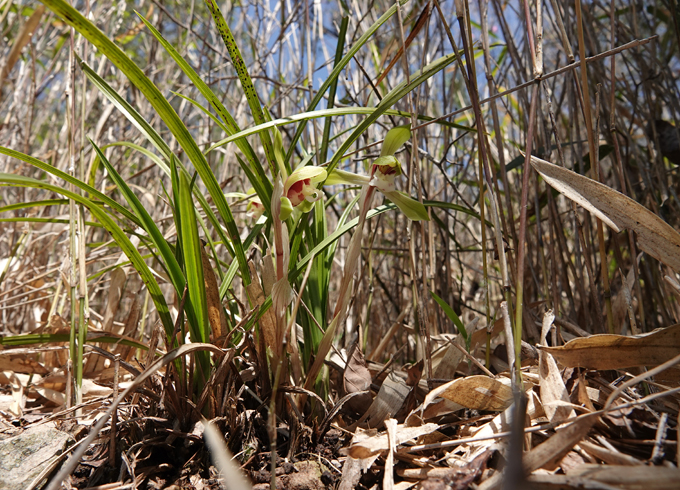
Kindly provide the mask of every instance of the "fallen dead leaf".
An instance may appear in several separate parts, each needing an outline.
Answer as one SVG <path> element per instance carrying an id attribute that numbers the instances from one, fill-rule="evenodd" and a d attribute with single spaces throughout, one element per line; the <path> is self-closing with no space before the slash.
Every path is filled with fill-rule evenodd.
<path id="1" fill-rule="evenodd" d="M 531 155 L 531 164 L 552 187 L 595 215 L 611 228 L 618 232 L 622 229 L 627 229 L 635 232 L 639 248 L 680 273 L 680 234 L 662 219 L 632 199 L 601 183 Z"/>
<path id="2" fill-rule="evenodd" d="M 677 490 L 680 480 L 680 469 L 676 468 L 659 466 L 633 466 L 599 465 L 585 464 L 568 472 L 568 476 L 577 476 L 583 479 L 604 484 L 616 488 L 642 490 L 650 489 L 661 490 Z"/>
<path id="3" fill-rule="evenodd" d="M 464 407 L 477 410 L 496 411 L 501 411 L 506 409 L 512 403 L 513 397 L 509 379 L 505 378 L 494 379 L 487 376 L 477 375 L 457 379 L 443 385 L 437 389 L 437 396 L 447 399 Z"/>
<path id="4" fill-rule="evenodd" d="M 348 455 L 355 459 L 365 459 L 388 450 L 389 448 L 389 441 L 387 432 L 373 435 L 366 437 L 367 431 L 361 431 L 362 437 L 354 439 L 348 451 Z M 404 425 L 397 425 L 395 429 L 394 440 L 394 446 L 398 446 L 408 441 L 433 432 L 439 429 L 440 425 L 433 423 L 429 423 L 416 427 L 408 427 Z"/>
<path id="5" fill-rule="evenodd" d="M 619 369 L 640 366 L 656 366 L 674 357 L 680 350 L 680 323 L 672 326 L 637 336 L 628 336 L 604 334 L 574 339 L 559 347 L 549 347 L 537 346 L 540 350 L 551 354 L 558 362 L 567 367 L 579 367 L 598 370 Z"/>
<path id="6" fill-rule="evenodd" d="M 565 420 L 574 416 L 574 410 L 568 405 L 571 405 L 570 398 L 557 365 L 554 359 L 550 353 L 543 351 L 539 351 L 540 396 L 542 405 L 546 415 L 551 422 L 559 422 Z"/>

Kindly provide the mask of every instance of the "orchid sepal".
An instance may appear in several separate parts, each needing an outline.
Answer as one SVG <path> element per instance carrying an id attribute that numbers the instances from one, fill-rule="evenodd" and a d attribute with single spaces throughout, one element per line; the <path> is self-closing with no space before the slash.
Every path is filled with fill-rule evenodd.
<path id="1" fill-rule="evenodd" d="M 419 220 L 429 221 L 429 216 L 427 210 L 423 204 L 415 200 L 405 193 L 400 191 L 395 191 L 384 193 L 386 197 L 392 201 L 407 217 L 413 221 L 421 221 Z"/>
<path id="2" fill-rule="evenodd" d="M 341 170 L 335 168 L 328 177 L 325 182 L 326 185 L 334 185 L 338 184 L 351 185 L 368 185 L 370 181 L 370 177 Z"/>
<path id="3" fill-rule="evenodd" d="M 410 128 L 410 124 L 406 125 L 400 126 L 391 129 L 386 135 L 382 144 L 380 156 L 393 156 L 396 152 L 405 142 L 409 140 L 411 135 Z"/>

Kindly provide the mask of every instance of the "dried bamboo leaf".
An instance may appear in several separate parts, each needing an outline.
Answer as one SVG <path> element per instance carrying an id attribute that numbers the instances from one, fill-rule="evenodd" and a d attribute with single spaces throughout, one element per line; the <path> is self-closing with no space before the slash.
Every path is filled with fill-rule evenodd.
<path id="1" fill-rule="evenodd" d="M 548 418 L 551 422 L 557 422 L 565 420 L 574 416 L 574 410 L 570 407 L 571 403 L 570 398 L 557 365 L 550 353 L 539 350 L 539 361 L 540 393 L 541 403 Z M 562 402 L 560 405 L 555 402 Z"/>
<path id="2" fill-rule="evenodd" d="M 585 480 L 602 483 L 616 488 L 627 489 L 635 489 L 676 490 L 680 481 L 680 469 L 671 467 L 659 466 L 632 466 L 598 465 L 587 464 L 570 471 L 567 476 L 577 476 Z"/>
<path id="3" fill-rule="evenodd" d="M 349 394 L 363 392 L 363 394 L 350 399 L 347 406 L 352 410 L 360 414 L 365 413 L 371 405 L 373 399 L 371 395 L 368 391 L 372 381 L 372 377 L 358 343 L 356 341 L 350 349 L 346 366 L 343 375 L 343 388 L 345 393 Z"/>
<path id="4" fill-rule="evenodd" d="M 672 326 L 637 336 L 627 336 L 606 334 L 574 339 L 559 347 L 537 347 L 542 351 L 550 353 L 558 362 L 567 367 L 579 367 L 602 370 L 613 369 L 621 369 L 639 366 L 656 366 L 674 357 L 680 350 L 680 323 Z"/>
<path id="5" fill-rule="evenodd" d="M 362 474 L 368 470 L 379 456 L 381 452 L 375 452 L 364 458 L 357 458 L 350 456 L 347 457 L 343 465 L 341 480 L 338 489 L 341 490 L 351 490 L 355 489 L 360 479 Z M 352 438 L 351 444 L 356 444 L 366 440 L 375 435 L 377 431 L 373 429 L 366 431 L 358 427 Z"/>
<path id="6" fill-rule="evenodd" d="M 264 339 L 264 346 L 272 346 L 276 345 L 276 332 L 274 315 L 272 309 L 270 308 L 262 315 L 259 321 L 260 331 Z M 246 288 L 252 307 L 261 307 L 264 303 L 266 299 L 255 270 L 254 265 L 251 260 L 249 264 L 251 275 L 254 279 Z"/>
<path id="7" fill-rule="evenodd" d="M 45 10 L 45 6 L 40 4 L 33 12 L 31 16 L 23 27 L 21 31 L 15 38 L 14 43 L 6 60 L 5 64 L 0 71 L 0 96 L 2 93 L 2 86 L 5 79 L 9 74 L 18 60 L 24 47 L 30 42 L 43 14 Z M 11 4 L 5 4 L 7 9 L 11 8 Z"/>
<path id="8" fill-rule="evenodd" d="M 121 267 L 111 270 L 111 278 L 109 284 L 107 302 L 102 323 L 102 331 L 110 331 L 116 314 L 118 310 L 125 283 L 127 279 L 127 274 L 125 269 Z"/>
<path id="9" fill-rule="evenodd" d="M 564 168 L 532 156 L 531 161 L 532 165 L 551 186 L 598 217 L 606 224 L 617 232 L 623 229 L 635 231 L 639 248 L 680 273 L 680 234 L 659 217 L 637 202 L 605 185 Z"/>
<path id="10" fill-rule="evenodd" d="M 216 276 L 204 247 L 200 247 L 204 281 L 206 292 L 206 297 L 208 312 L 208 317 L 211 329 L 213 343 L 223 335 L 226 334 L 226 319 L 223 310 Z"/>
<path id="11" fill-rule="evenodd" d="M 398 413 L 411 390 L 411 387 L 407 386 L 404 380 L 391 372 L 384 381 L 372 404 L 362 418 L 362 420 L 367 420 L 368 426 L 377 428 L 382 425 L 384 421 Z"/>
<path id="12" fill-rule="evenodd" d="M 367 431 L 360 431 L 365 437 L 354 439 L 348 451 L 349 456 L 356 459 L 365 459 L 389 450 L 390 442 L 387 432 L 371 435 L 367 437 L 364 435 L 372 433 Z M 394 446 L 400 445 L 415 438 L 432 433 L 439 429 L 439 425 L 435 423 L 430 423 L 419 426 L 413 427 L 402 425 L 396 425 L 395 430 L 394 437 L 392 441 Z"/>
<path id="13" fill-rule="evenodd" d="M 477 375 L 457 379 L 450 382 L 437 389 L 437 396 L 447 399 L 464 407 L 477 410 L 498 411 L 503 411 L 512 403 L 513 397 L 509 379 L 503 378 L 495 379 L 487 376 Z"/>

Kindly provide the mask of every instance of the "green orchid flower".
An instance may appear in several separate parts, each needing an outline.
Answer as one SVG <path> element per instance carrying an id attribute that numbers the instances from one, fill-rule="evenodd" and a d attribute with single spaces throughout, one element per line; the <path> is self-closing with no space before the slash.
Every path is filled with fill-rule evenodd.
<path id="1" fill-rule="evenodd" d="M 422 204 L 403 192 L 396 190 L 396 178 L 403 174 L 400 162 L 393 154 L 410 138 L 410 127 L 407 125 L 394 128 L 388 132 L 384 140 L 380 156 L 371 165 L 370 175 L 362 175 L 340 170 L 334 170 L 325 182 L 329 185 L 336 184 L 358 185 L 375 187 L 389 199 L 410 219 L 414 221 L 423 220 L 430 221 L 426 208 Z"/>
<path id="2" fill-rule="evenodd" d="M 311 166 L 306 166 L 296 169 L 285 181 L 281 203 L 281 219 L 286 220 L 295 208 L 304 214 L 312 209 L 314 202 L 318 201 L 322 196 L 321 190 L 317 188 L 317 184 L 326 180 L 327 174 L 326 170 L 322 168 Z"/>
<path id="3" fill-rule="evenodd" d="M 322 192 L 316 187 L 319 183 L 325 181 L 327 177 L 327 173 L 325 169 L 312 166 L 304 166 L 297 169 L 288 177 L 284 163 L 284 156 L 283 141 L 282 136 L 278 128 L 275 128 L 274 135 L 274 153 L 284 185 L 281 198 L 281 203 L 280 220 L 286 220 L 296 209 L 301 213 L 309 212 L 312 208 L 314 203 L 321 198 Z"/>
<path id="4" fill-rule="evenodd" d="M 251 186 L 246 193 L 240 192 L 231 192 L 225 193 L 225 197 L 232 198 L 238 198 L 240 201 L 247 200 L 246 212 L 246 216 L 256 222 L 258 221 L 263 214 L 265 210 L 264 206 L 253 188 Z"/>

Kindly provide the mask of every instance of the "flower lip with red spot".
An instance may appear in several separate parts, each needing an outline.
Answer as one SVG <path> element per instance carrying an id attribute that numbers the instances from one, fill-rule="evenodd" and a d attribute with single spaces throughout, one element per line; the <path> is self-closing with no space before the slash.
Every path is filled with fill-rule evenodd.
<path id="1" fill-rule="evenodd" d="M 294 208 L 304 201 L 306 197 L 304 192 L 307 187 L 311 185 L 310 183 L 310 179 L 303 179 L 294 182 L 289 188 L 287 192 L 287 196 Z"/>
<path id="2" fill-rule="evenodd" d="M 306 212 L 310 210 L 313 203 L 320 199 L 322 195 L 321 191 L 316 187 L 319 182 L 323 182 L 327 176 L 326 170 L 322 168 L 310 166 L 306 166 L 297 169 L 287 178 L 284 187 L 282 199 L 286 199 L 293 208 L 298 208 L 301 212 Z"/>

